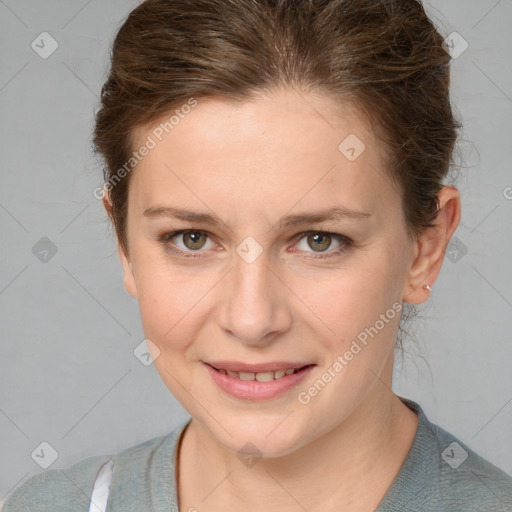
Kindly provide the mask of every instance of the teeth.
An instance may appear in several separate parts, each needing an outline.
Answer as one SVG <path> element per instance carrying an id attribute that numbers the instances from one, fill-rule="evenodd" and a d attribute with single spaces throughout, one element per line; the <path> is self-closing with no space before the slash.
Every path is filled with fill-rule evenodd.
<path id="1" fill-rule="evenodd" d="M 289 375 L 294 373 L 298 370 L 293 368 L 289 369 L 284 369 L 275 371 L 255 373 L 251 372 L 237 372 L 229 370 L 219 369 L 218 371 L 231 377 L 246 381 L 250 381 L 255 380 L 259 382 L 267 382 L 284 377 L 285 375 Z"/>
<path id="2" fill-rule="evenodd" d="M 274 372 L 260 372 L 262 373 L 257 373 L 255 376 L 257 381 L 262 382 L 266 382 L 274 380 Z"/>

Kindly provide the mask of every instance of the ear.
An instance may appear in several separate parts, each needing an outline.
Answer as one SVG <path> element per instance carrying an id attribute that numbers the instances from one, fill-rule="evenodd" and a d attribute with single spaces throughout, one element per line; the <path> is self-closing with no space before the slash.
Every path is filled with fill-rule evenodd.
<path id="1" fill-rule="evenodd" d="M 128 254 L 125 251 L 121 244 L 118 241 L 118 247 L 117 247 L 124 275 L 124 285 L 129 294 L 137 300 L 138 296 L 135 278 L 133 270 L 133 265 Z M 104 207 L 111 222 L 113 222 L 113 208 L 109 194 L 104 189 L 102 200 Z"/>
<path id="2" fill-rule="evenodd" d="M 133 270 L 133 265 L 129 257 L 125 252 L 123 248 L 119 242 L 118 245 L 118 253 L 120 258 L 123 271 L 124 275 L 124 285 L 129 294 L 136 299 L 138 298 L 138 295 L 135 277 Z"/>
<path id="3" fill-rule="evenodd" d="M 460 195 L 457 189 L 452 186 L 445 186 L 438 192 L 438 201 L 439 207 L 434 226 L 426 229 L 418 238 L 415 244 L 413 260 L 403 292 L 403 301 L 413 304 L 419 304 L 428 299 L 430 292 L 422 287 L 426 285 L 433 286 L 441 269 L 447 246 L 460 221 L 461 214 Z"/>

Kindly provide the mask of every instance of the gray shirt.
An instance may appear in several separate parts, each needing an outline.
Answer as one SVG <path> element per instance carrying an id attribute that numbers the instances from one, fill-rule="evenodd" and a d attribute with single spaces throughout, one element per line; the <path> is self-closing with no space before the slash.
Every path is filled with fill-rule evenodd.
<path id="1" fill-rule="evenodd" d="M 188 418 L 172 432 L 129 448 L 117 454 L 89 457 L 65 469 L 50 469 L 34 475 L 12 493 L 2 512 L 88 512 L 91 508 L 91 494 L 100 468 L 110 461 L 114 463 L 106 512 L 178 512 L 175 474 L 176 450 L 180 435 L 192 419 Z M 403 465 L 375 512 L 512 512 L 512 477 L 474 452 L 470 448 L 444 429 L 430 422 L 421 407 L 414 401 L 400 397 L 403 402 L 418 413 L 419 421 L 415 439 Z M 201 502 L 195 507 L 201 511 Z"/>

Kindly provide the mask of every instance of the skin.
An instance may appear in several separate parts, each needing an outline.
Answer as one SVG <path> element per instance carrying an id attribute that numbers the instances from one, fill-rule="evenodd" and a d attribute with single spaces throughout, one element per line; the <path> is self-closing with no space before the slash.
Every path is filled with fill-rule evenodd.
<path id="1" fill-rule="evenodd" d="M 399 314 L 389 321 L 307 405 L 299 402 L 298 393 L 307 391 L 365 329 L 371 326 L 397 302 L 422 303 L 430 297 L 423 284 L 433 285 L 441 269 L 445 249 L 460 220 L 460 197 L 455 187 L 447 186 L 439 192 L 440 210 L 435 224 L 414 241 L 407 235 L 399 191 L 385 173 L 385 150 L 355 108 L 343 107 L 323 95 L 280 89 L 237 106 L 219 98 L 204 99 L 136 166 L 130 184 L 127 229 L 128 253 L 118 246 L 127 291 L 138 300 L 145 336 L 153 342 L 154 364 L 166 385 L 193 418 L 182 436 L 178 456 L 178 491 L 180 510 L 216 511 L 227 510 L 331 511 L 374 511 L 399 471 L 416 435 L 418 417 L 391 392 L 394 346 L 399 324 Z M 256 363 L 280 360 L 313 362 L 317 365 L 302 384 L 276 398 L 257 401 L 237 399 L 225 394 L 213 382 L 202 361 L 222 360 Z M 282 216 L 340 205 L 371 214 L 365 219 L 344 219 L 287 227 L 277 224 Z M 220 227 L 169 218 L 147 218 L 142 213 L 151 206 L 171 206 L 218 215 L 228 226 Z M 158 238 L 182 228 L 208 232 L 198 243 L 181 236 L 173 238 L 174 245 L 199 257 L 174 256 Z M 339 255 L 314 259 L 314 255 L 332 253 L 341 245 L 335 237 L 325 242 L 308 241 L 307 231 L 343 234 L 354 242 Z M 352 162 L 337 147 L 351 133 L 365 143 L 365 151 Z M 262 253 L 250 264 L 237 254 L 236 249 L 250 235 L 262 247 Z M 249 441 L 263 457 L 249 467 L 238 456 Z M 135 147 L 140 147 L 156 125 L 135 132 Z M 110 215 L 108 196 L 103 202 Z"/>

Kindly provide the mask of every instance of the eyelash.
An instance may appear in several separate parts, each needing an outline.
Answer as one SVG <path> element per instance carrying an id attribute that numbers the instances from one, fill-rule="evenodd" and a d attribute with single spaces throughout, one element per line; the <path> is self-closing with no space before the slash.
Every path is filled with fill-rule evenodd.
<path id="1" fill-rule="evenodd" d="M 297 243 L 306 236 L 313 234 L 317 234 L 328 235 L 340 242 L 340 247 L 331 251 L 320 253 L 308 253 L 307 258 L 321 259 L 339 256 L 353 246 L 353 241 L 349 238 L 343 235 L 338 234 L 325 231 L 313 231 L 304 232 L 297 235 Z M 164 234 L 159 240 L 167 251 L 182 257 L 202 257 L 200 253 L 205 251 L 197 250 L 199 251 L 183 251 L 170 242 L 170 240 L 179 235 L 189 233 L 200 233 L 209 236 L 208 232 L 196 229 L 189 229 L 185 230 L 180 230 Z"/>

